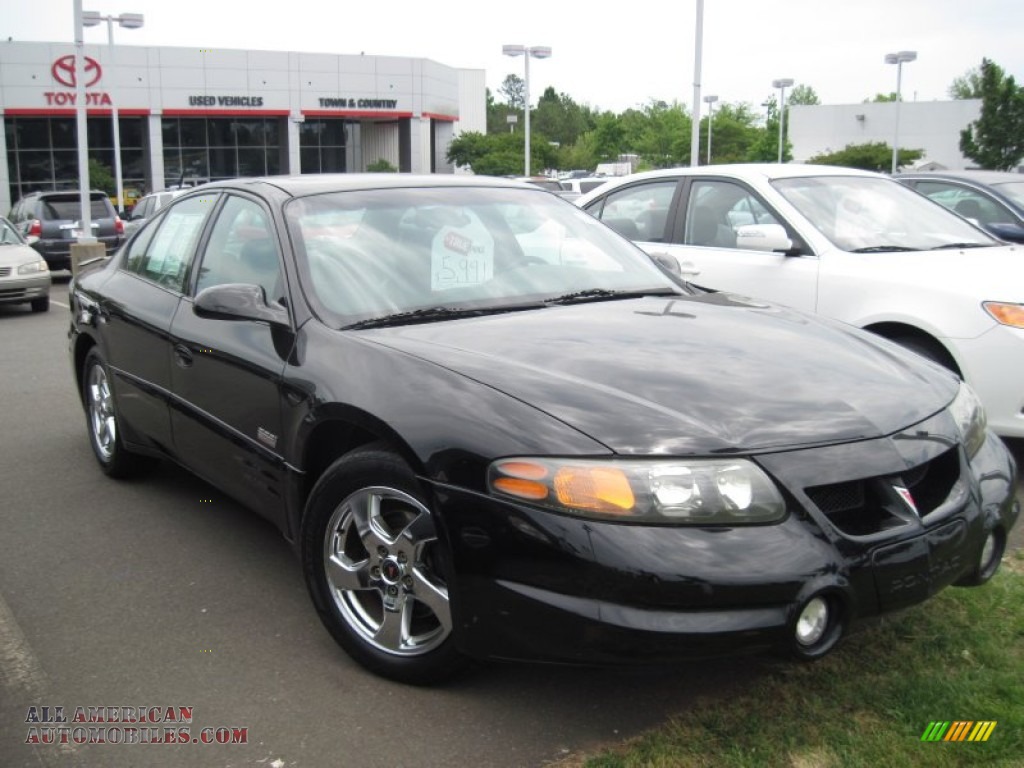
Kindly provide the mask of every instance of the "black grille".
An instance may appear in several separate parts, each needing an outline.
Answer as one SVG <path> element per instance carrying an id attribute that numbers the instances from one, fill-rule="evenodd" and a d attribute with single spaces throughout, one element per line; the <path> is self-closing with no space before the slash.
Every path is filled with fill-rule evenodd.
<path id="1" fill-rule="evenodd" d="M 0 277 L 6 277 L 11 275 L 12 269 L 11 267 L 0 267 Z"/>
<path id="2" fill-rule="evenodd" d="M 807 488 L 805 492 L 818 509 L 843 533 L 859 536 L 869 535 L 909 525 L 908 515 L 910 509 L 895 489 L 900 486 L 909 491 L 919 516 L 924 519 L 946 501 L 960 476 L 960 464 L 958 450 L 951 449 L 929 461 L 900 473 Z"/>

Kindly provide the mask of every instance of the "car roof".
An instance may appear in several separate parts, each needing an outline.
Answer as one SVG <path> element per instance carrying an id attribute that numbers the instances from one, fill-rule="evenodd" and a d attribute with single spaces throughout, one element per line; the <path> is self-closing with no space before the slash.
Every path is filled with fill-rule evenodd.
<path id="1" fill-rule="evenodd" d="M 683 176 L 702 177 L 727 176 L 748 180 L 757 179 L 767 181 L 779 179 L 824 176 L 839 176 L 889 178 L 883 174 L 840 166 L 808 164 L 746 163 L 748 164 L 726 164 L 692 167 L 678 167 L 642 172 L 620 177 L 610 177 L 607 184 L 598 187 L 575 200 L 575 204 L 585 204 L 608 193 L 612 190 L 626 183 L 637 181 Z"/>
<path id="2" fill-rule="evenodd" d="M 335 191 L 347 191 L 375 189 L 429 187 L 472 187 L 515 188 L 546 191 L 535 185 L 513 180 L 487 176 L 453 175 L 442 174 L 422 175 L 394 173 L 372 173 L 317 174 L 247 178 L 213 182 L 187 191 L 198 191 L 229 187 L 259 186 L 263 185 L 275 187 L 292 196 L 298 196 Z"/>
<path id="3" fill-rule="evenodd" d="M 717 175 L 724 174 L 748 177 L 761 177 L 769 179 L 832 175 L 869 176 L 882 176 L 882 174 L 847 167 L 809 164 L 747 163 L 745 164 L 726 164 L 692 167 L 680 167 L 644 172 L 621 178 L 636 178 L 660 175 Z"/>
<path id="4" fill-rule="evenodd" d="M 995 184 L 1013 182 L 1024 182 L 1024 174 L 1014 172 L 983 170 L 943 170 L 941 171 L 915 171 L 900 173 L 899 177 L 919 179 L 926 179 L 930 178 L 972 181 L 985 184 Z"/>

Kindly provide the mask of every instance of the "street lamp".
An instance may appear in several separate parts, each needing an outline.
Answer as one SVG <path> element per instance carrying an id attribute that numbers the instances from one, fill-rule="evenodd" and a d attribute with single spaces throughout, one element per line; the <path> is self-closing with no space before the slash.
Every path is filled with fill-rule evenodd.
<path id="1" fill-rule="evenodd" d="M 794 80 L 790 78 L 774 79 L 771 86 L 780 90 L 779 111 L 779 136 L 778 163 L 783 163 L 784 135 L 785 107 L 785 89 L 793 85 Z"/>
<path id="2" fill-rule="evenodd" d="M 898 51 L 900 52 L 886 54 L 885 61 L 888 64 L 896 64 L 897 68 L 897 80 L 893 144 L 891 174 L 895 174 L 897 170 L 898 146 L 901 93 L 901 76 L 903 63 L 915 61 L 917 57 L 916 51 Z"/>
<path id="3" fill-rule="evenodd" d="M 549 58 L 552 54 L 552 48 L 540 46 L 504 45 L 502 51 L 504 55 L 513 56 L 525 55 L 524 104 L 525 161 L 524 166 L 524 176 L 530 176 L 530 97 L 529 93 L 530 73 L 529 61 L 531 57 L 541 59 Z"/>
<path id="4" fill-rule="evenodd" d="M 103 21 L 107 21 L 108 31 L 108 43 L 110 50 L 112 63 L 114 56 L 113 22 L 117 22 L 122 27 L 128 29 L 137 29 L 142 27 L 144 23 L 144 14 L 124 13 L 118 16 L 103 15 L 95 11 L 82 11 L 82 25 L 86 27 L 97 26 Z M 121 157 L 119 130 L 119 117 L 116 97 L 116 93 L 112 99 L 112 125 L 113 129 L 115 177 L 118 202 L 118 210 L 120 214 L 124 214 Z"/>
<path id="5" fill-rule="evenodd" d="M 711 163 L 713 114 L 714 104 L 718 99 L 718 95 L 705 95 L 702 100 L 709 105 L 708 128 L 707 160 L 707 164 L 710 165 Z"/>

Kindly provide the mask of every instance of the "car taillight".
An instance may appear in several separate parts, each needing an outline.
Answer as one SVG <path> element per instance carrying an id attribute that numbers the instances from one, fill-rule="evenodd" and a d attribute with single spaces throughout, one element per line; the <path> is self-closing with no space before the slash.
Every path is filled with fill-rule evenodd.
<path id="1" fill-rule="evenodd" d="M 120 236 L 124 234 L 124 223 L 119 217 L 115 216 L 114 221 L 115 230 L 116 234 Z"/>
<path id="2" fill-rule="evenodd" d="M 31 222 L 27 235 L 35 237 L 41 237 L 42 233 L 42 229 L 41 220 L 36 219 Z"/>

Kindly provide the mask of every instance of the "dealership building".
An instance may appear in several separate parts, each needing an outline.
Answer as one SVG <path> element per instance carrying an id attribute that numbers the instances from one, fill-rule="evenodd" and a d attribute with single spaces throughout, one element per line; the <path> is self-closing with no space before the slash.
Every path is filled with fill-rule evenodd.
<path id="1" fill-rule="evenodd" d="M 114 171 L 113 110 L 117 108 L 123 182 L 127 197 L 177 184 L 276 174 L 359 172 L 376 165 L 411 173 L 453 173 L 445 155 L 452 137 L 463 131 L 486 132 L 484 71 L 457 69 L 427 59 L 380 56 L 161 47 L 85 45 L 85 81 L 89 155 Z M 0 213 L 5 213 L 20 196 L 38 189 L 73 189 L 78 187 L 75 49 L 73 43 L 9 42 L 0 42 Z"/>

